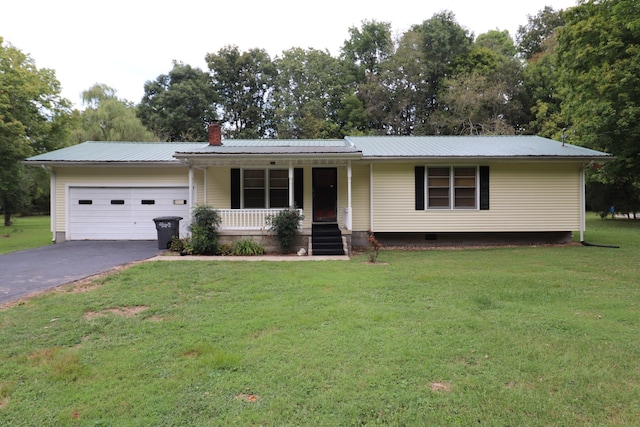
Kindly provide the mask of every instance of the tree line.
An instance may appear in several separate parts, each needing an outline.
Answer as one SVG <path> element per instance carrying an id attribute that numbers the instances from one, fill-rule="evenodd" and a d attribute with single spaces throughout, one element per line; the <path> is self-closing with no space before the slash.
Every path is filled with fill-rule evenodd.
<path id="1" fill-rule="evenodd" d="M 453 12 L 440 12 L 393 38 L 390 22 L 366 21 L 351 29 L 337 57 L 318 49 L 292 48 L 273 58 L 262 48 L 241 51 L 233 44 L 205 56 L 208 71 L 175 61 L 171 70 L 144 84 L 144 97 L 136 104 L 118 98 L 116 90 L 100 83 L 83 93 L 83 111 L 73 110 L 62 97 L 53 71 L 37 69 L 33 60 L 11 45 L 0 43 L 0 208 L 6 216 L 43 204 L 47 196 L 46 175 L 24 170 L 19 161 L 27 156 L 87 140 L 172 141 L 205 141 L 208 123 L 220 121 L 226 138 L 327 139 L 355 135 L 498 135 L 535 134 L 612 153 L 616 159 L 603 165 L 591 165 L 588 175 L 588 196 L 591 209 L 606 212 L 611 205 L 621 212 L 637 212 L 640 207 L 640 69 L 640 11 L 635 0 L 583 0 L 571 8 L 559 11 L 547 6 L 518 28 L 514 39 L 507 31 L 493 30 L 476 36 L 457 23 Z"/>

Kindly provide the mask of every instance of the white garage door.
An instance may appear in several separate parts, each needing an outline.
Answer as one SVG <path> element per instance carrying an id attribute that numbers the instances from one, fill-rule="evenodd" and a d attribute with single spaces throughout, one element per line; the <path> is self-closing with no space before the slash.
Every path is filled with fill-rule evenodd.
<path id="1" fill-rule="evenodd" d="M 154 240 L 158 238 L 153 218 L 165 216 L 178 216 L 185 218 L 180 223 L 180 235 L 184 237 L 190 216 L 187 201 L 188 195 L 188 187 L 70 187 L 69 192 L 69 240 Z"/>

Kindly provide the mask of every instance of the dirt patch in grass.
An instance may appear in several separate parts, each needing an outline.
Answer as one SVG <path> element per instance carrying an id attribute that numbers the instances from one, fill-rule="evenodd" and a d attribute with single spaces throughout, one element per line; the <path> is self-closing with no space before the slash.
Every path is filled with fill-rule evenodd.
<path id="1" fill-rule="evenodd" d="M 432 382 L 431 384 L 430 382 L 430 387 L 431 391 L 436 392 L 450 392 L 453 390 L 452 389 L 451 385 L 445 383 L 437 382 Z"/>
<path id="2" fill-rule="evenodd" d="M 260 396 L 255 394 L 251 394 L 241 393 L 235 396 L 236 400 L 240 400 L 251 403 L 258 402 L 256 401 L 260 400 Z"/>
<path id="3" fill-rule="evenodd" d="M 87 312 L 83 315 L 83 319 L 87 320 L 91 320 L 102 316 L 106 316 L 111 314 L 128 318 L 132 317 L 150 308 L 146 306 L 133 306 L 131 307 L 123 307 L 109 308 L 98 312 L 92 311 Z"/>

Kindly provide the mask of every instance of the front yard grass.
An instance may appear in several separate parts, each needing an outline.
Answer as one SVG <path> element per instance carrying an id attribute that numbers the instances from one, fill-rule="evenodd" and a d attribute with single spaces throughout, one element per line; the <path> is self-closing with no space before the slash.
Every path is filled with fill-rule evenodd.
<path id="1" fill-rule="evenodd" d="M 50 216 L 19 217 L 15 216 L 12 219 L 13 225 L 9 226 L 0 225 L 0 254 L 21 250 L 34 248 L 47 245 L 52 243 L 52 235 L 50 229 Z"/>
<path id="2" fill-rule="evenodd" d="M 116 426 L 243 425 L 312 425 L 638 425 L 640 421 L 640 287 L 640 221 L 590 220 L 586 241 L 620 245 L 620 249 L 575 246 L 408 251 L 382 251 L 376 264 L 368 264 L 366 254 L 348 261 L 298 262 L 195 262 L 181 261 L 145 263 L 94 281 L 52 292 L 0 311 L 0 425 L 105 425 Z"/>

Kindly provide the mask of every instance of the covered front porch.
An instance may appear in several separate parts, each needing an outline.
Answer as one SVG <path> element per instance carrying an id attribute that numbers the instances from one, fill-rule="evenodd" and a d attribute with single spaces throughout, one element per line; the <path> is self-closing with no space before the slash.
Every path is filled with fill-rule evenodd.
<path id="1" fill-rule="evenodd" d="M 348 242 L 353 228 L 352 205 L 352 160 L 360 157 L 350 149 L 344 151 L 344 146 L 319 154 L 303 150 L 299 152 L 288 147 L 275 146 L 265 152 L 263 146 L 260 154 L 252 152 L 250 147 L 242 146 L 242 152 L 235 152 L 233 143 L 221 147 L 207 147 L 202 153 L 177 153 L 176 157 L 188 166 L 190 193 L 187 201 L 190 210 L 199 205 L 207 205 L 217 210 L 221 217 L 220 234 L 223 239 L 239 239 L 250 237 L 255 240 L 267 241 L 270 236 L 266 218 L 292 206 L 305 217 L 301 226 L 302 237 L 310 242 L 300 242 L 300 246 L 307 248 L 308 252 L 319 249 L 317 237 L 320 233 L 320 226 L 324 226 L 323 233 L 331 226 L 338 230 L 339 238 L 348 236 Z"/>

